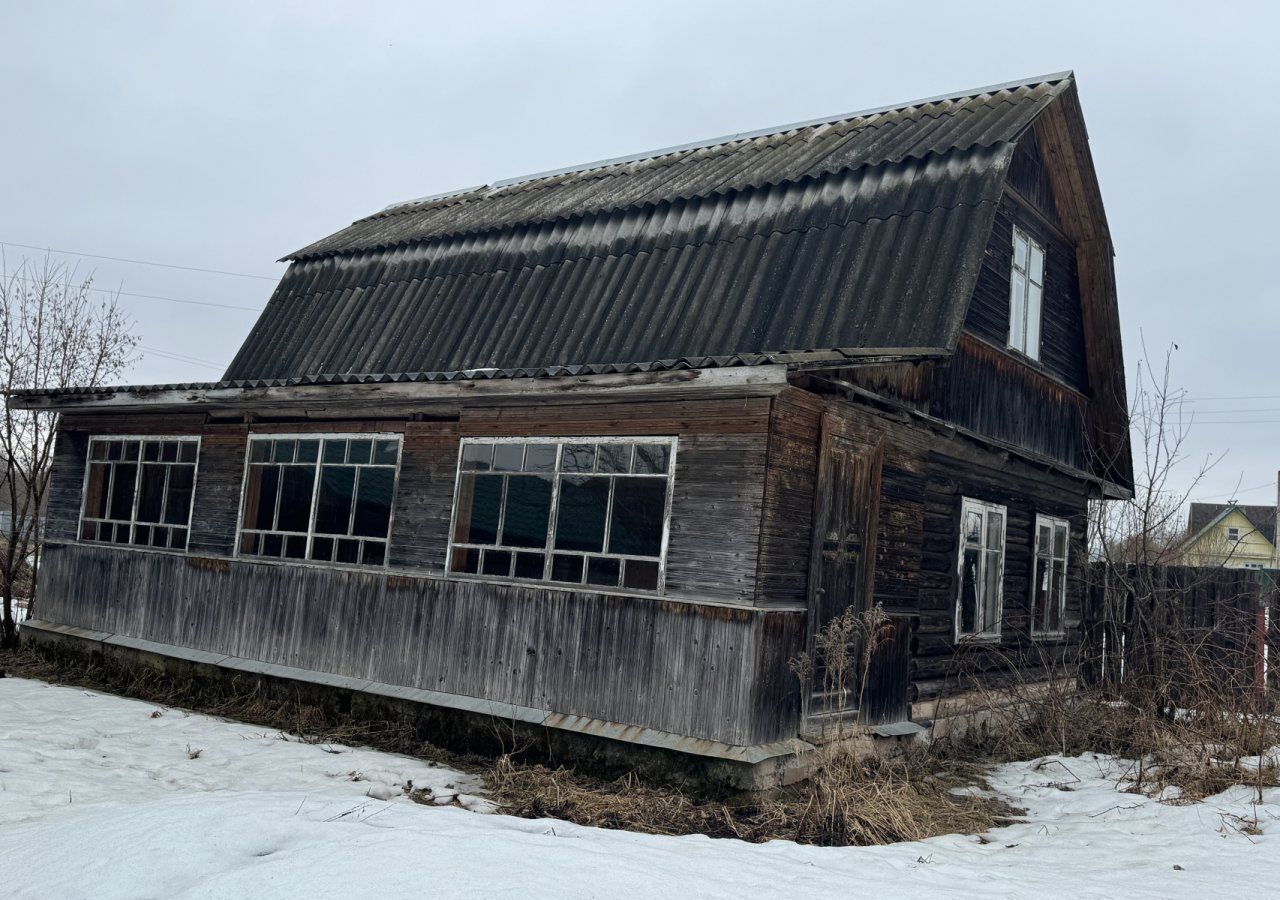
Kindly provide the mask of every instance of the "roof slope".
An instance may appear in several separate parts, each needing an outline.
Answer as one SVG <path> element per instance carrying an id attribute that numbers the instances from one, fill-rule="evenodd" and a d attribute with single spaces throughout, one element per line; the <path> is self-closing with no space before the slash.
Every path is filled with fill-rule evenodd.
<path id="1" fill-rule="evenodd" d="M 1188 535 L 1198 536 L 1208 527 L 1233 509 L 1237 510 L 1245 516 L 1261 536 L 1271 543 L 1275 545 L 1277 507 L 1268 505 L 1245 505 L 1230 503 L 1207 503 L 1193 502 L 1190 507 L 1188 526 Z"/>
<path id="2" fill-rule="evenodd" d="M 599 164 L 389 207 L 289 256 L 293 263 L 224 377 L 235 380 L 313 376 L 646 363 L 686 358 L 832 350 L 945 352 L 957 339 L 1016 141 L 1047 106 L 1073 83 L 1070 73 Z"/>

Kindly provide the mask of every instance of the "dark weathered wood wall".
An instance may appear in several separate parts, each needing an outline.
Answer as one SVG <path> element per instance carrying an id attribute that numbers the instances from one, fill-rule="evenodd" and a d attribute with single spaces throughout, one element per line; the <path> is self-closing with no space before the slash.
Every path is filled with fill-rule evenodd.
<path id="1" fill-rule="evenodd" d="M 149 552 L 83 544 L 51 544 L 42 571 L 41 616 L 49 621 L 280 665 L 496 701 L 741 745 L 779 740 L 796 733 L 797 702 L 793 679 L 778 678 L 778 660 L 798 649 L 804 618 L 798 613 L 628 597 L 529 586 L 398 575 L 386 572 Z"/>

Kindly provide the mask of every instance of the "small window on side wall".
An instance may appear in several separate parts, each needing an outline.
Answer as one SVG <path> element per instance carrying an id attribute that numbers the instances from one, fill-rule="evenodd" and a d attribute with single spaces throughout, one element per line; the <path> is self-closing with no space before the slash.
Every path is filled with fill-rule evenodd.
<path id="1" fill-rule="evenodd" d="M 113 437 L 90 438 L 84 494 L 79 533 L 80 540 L 156 549 L 185 551 L 187 547 L 199 445 L 199 437 Z"/>
<path id="2" fill-rule="evenodd" d="M 1005 547 L 1006 507 L 964 497 L 962 502 L 960 544 L 958 556 L 958 580 L 955 617 L 957 639 L 976 638 L 997 639 L 1000 634 Z"/>
<path id="3" fill-rule="evenodd" d="M 1031 603 L 1032 616 L 1031 629 L 1035 636 L 1061 636 L 1064 630 L 1066 599 L 1069 526 L 1065 520 L 1046 516 L 1037 516 L 1036 525 L 1034 573 Z"/>
<path id="4" fill-rule="evenodd" d="M 1013 256 L 1010 280 L 1010 317 L 1008 346 L 1032 359 L 1040 360 L 1041 329 L 1045 252 L 1043 245 L 1034 240 L 1027 232 L 1015 226 L 1013 230 Z"/>

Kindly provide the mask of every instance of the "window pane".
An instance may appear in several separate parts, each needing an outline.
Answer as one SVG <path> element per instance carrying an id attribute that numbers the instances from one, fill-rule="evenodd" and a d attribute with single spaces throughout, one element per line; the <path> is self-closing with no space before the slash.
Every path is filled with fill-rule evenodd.
<path id="1" fill-rule="evenodd" d="M 586 583 L 593 585 L 616 587 L 618 583 L 620 571 L 620 561 L 615 559 L 601 558 L 588 558 Z"/>
<path id="2" fill-rule="evenodd" d="M 544 547 L 547 540 L 547 528 L 551 506 L 552 486 L 550 479 L 531 475 L 512 475 L 507 480 L 505 514 L 503 522 L 502 544 L 506 546 L 523 547 Z"/>
<path id="3" fill-rule="evenodd" d="M 329 439 L 324 442 L 323 459 L 324 463 L 335 463 L 340 464 L 346 462 L 346 441 L 343 439 Z"/>
<path id="4" fill-rule="evenodd" d="M 987 514 L 987 538 L 985 546 L 990 550 L 1001 551 L 1003 546 L 1003 529 L 1004 519 L 1002 513 L 990 510 Z"/>
<path id="5" fill-rule="evenodd" d="M 383 565 L 385 561 L 385 544 L 379 541 L 364 541 L 362 547 L 361 563 L 367 565 Z"/>
<path id="6" fill-rule="evenodd" d="M 632 559 L 624 561 L 624 587 L 640 590 L 656 590 L 658 586 L 659 566 L 657 561 L 636 560 Z"/>
<path id="7" fill-rule="evenodd" d="M 371 461 L 372 449 L 372 441 L 367 439 L 354 439 L 349 441 L 348 454 L 348 461 L 352 464 L 366 464 Z"/>
<path id="8" fill-rule="evenodd" d="M 596 444 L 568 444 L 563 447 L 561 462 L 561 472 L 594 472 L 596 456 Z"/>
<path id="9" fill-rule="evenodd" d="M 545 556 L 540 553 L 525 553 L 516 553 L 515 569 L 514 573 L 516 578 L 537 579 L 543 579 L 544 569 Z"/>
<path id="10" fill-rule="evenodd" d="M 161 448 L 161 443 L 156 441 L 146 441 L 143 446 L 142 457 L 143 461 L 159 461 Z"/>
<path id="11" fill-rule="evenodd" d="M 1052 544 L 1051 538 L 1052 528 L 1050 524 L 1046 523 L 1038 524 L 1037 535 L 1037 553 L 1046 555 L 1051 552 Z"/>
<path id="12" fill-rule="evenodd" d="M 91 445 L 91 458 L 94 460 L 106 460 L 108 457 L 108 442 L 94 440 Z"/>
<path id="13" fill-rule="evenodd" d="M 272 460 L 276 462 L 292 462 L 294 451 L 296 441 L 290 440 L 286 440 L 278 439 L 274 441 Z"/>
<path id="14" fill-rule="evenodd" d="M 241 536 L 241 553 L 252 555 L 257 555 L 258 551 L 259 535 L 255 533 L 246 533 Z"/>
<path id="15" fill-rule="evenodd" d="M 188 530 L 180 528 L 168 529 L 171 533 L 170 547 L 176 549 L 185 550 L 187 546 L 188 536 Z"/>
<path id="16" fill-rule="evenodd" d="M 133 526 L 133 531 L 132 542 L 136 545 L 146 546 L 151 544 L 151 526 L 139 524 Z M 156 530 L 163 535 L 165 529 L 157 528 Z M 165 546 L 162 542 L 161 546 Z"/>
<path id="17" fill-rule="evenodd" d="M 605 523 L 610 479 L 585 476 L 563 476 L 560 483 L 560 495 L 556 526 L 555 548 L 559 549 L 600 552 L 603 548 Z"/>
<path id="18" fill-rule="evenodd" d="M 520 471 L 522 467 L 524 445 L 516 442 L 493 445 L 493 470 L 498 471 Z"/>
<path id="19" fill-rule="evenodd" d="M 137 463 L 116 463 L 111 490 L 109 514 L 110 518 L 121 520 L 130 520 L 132 516 L 137 472 Z"/>
<path id="20" fill-rule="evenodd" d="M 252 440 L 250 444 L 250 460 L 253 462 L 264 462 L 269 461 L 271 446 L 271 442 L 267 440 Z"/>
<path id="21" fill-rule="evenodd" d="M 528 444 L 525 449 L 524 472 L 549 472 L 554 470 L 556 454 L 556 444 Z"/>
<path id="22" fill-rule="evenodd" d="M 333 538 L 316 536 L 312 540 L 312 544 L 309 556 L 312 560 L 323 561 L 332 561 L 334 552 L 335 542 Z"/>
<path id="23" fill-rule="evenodd" d="M 106 459 L 113 461 L 122 459 L 123 453 L 123 443 L 119 441 L 110 441 L 105 442 L 106 448 Z"/>
<path id="24" fill-rule="evenodd" d="M 395 466 L 398 456 L 398 441 L 390 439 L 376 441 L 373 462 L 377 464 Z"/>
<path id="25" fill-rule="evenodd" d="M 185 526 L 189 524 L 192 494 L 196 467 L 187 465 L 175 465 L 169 467 L 168 478 L 168 491 L 163 519 L 164 523 Z"/>
<path id="26" fill-rule="evenodd" d="M 340 539 L 336 543 L 335 561 L 345 563 L 357 563 L 359 559 L 360 547 L 360 541 L 353 539 Z"/>
<path id="27" fill-rule="evenodd" d="M 1034 359 L 1040 359 L 1040 344 L 1042 287 L 1033 285 L 1029 287 L 1027 296 L 1025 353 Z"/>
<path id="28" fill-rule="evenodd" d="M 493 452 L 493 444 L 475 444 L 464 444 L 462 455 L 462 468 L 466 471 L 488 471 L 492 468 Z"/>
<path id="29" fill-rule="evenodd" d="M 1011 348 L 1023 351 L 1026 346 L 1025 334 L 1026 330 L 1026 285 L 1024 276 L 1016 271 L 1011 274 L 1010 301 L 1010 319 L 1008 344 Z"/>
<path id="30" fill-rule="evenodd" d="M 1054 556 L 1060 559 L 1066 558 L 1067 553 L 1068 529 L 1065 524 L 1058 524 L 1054 530 Z"/>
<path id="31" fill-rule="evenodd" d="M 1037 630 L 1048 630 L 1047 619 L 1047 612 L 1049 603 L 1050 581 L 1050 570 L 1049 563 L 1046 559 L 1038 557 L 1035 562 L 1035 568 L 1032 617 L 1033 621 L 1033 628 Z"/>
<path id="32" fill-rule="evenodd" d="M 110 466 L 104 463 L 92 463 L 89 468 L 88 483 L 86 487 L 86 496 L 85 507 L 86 515 L 96 518 L 105 518 L 107 510 L 107 490 Z M 102 448 L 105 456 L 105 445 L 98 444 Z"/>
<path id="33" fill-rule="evenodd" d="M 197 461 L 198 445 L 197 441 L 183 441 L 180 446 L 180 461 L 184 462 L 193 463 Z"/>
<path id="34" fill-rule="evenodd" d="M 960 633 L 973 634 L 977 626 L 977 611 L 982 589 L 980 575 L 982 550 L 970 547 L 965 547 L 961 571 Z"/>
<path id="35" fill-rule="evenodd" d="M 127 441 L 123 443 L 123 459 L 130 461 L 138 461 L 140 454 L 140 445 L 138 441 Z"/>
<path id="36" fill-rule="evenodd" d="M 965 512 L 963 531 L 963 539 L 965 543 L 977 545 L 981 543 L 983 518 L 980 512 L 970 510 Z"/>
<path id="37" fill-rule="evenodd" d="M 478 572 L 480 551 L 473 548 L 454 548 L 451 559 L 451 571 L 466 574 L 474 574 Z"/>
<path id="38" fill-rule="evenodd" d="M 660 555 L 667 483 L 665 479 L 620 477 L 615 480 L 608 552 L 629 555 L 656 556 Z"/>
<path id="39" fill-rule="evenodd" d="M 283 539 L 281 535 L 277 534 L 265 534 L 261 536 L 260 547 L 260 554 L 264 556 L 280 557 L 283 545 Z"/>
<path id="40" fill-rule="evenodd" d="M 634 470 L 637 474 L 662 474 L 667 472 L 669 463 L 670 446 L 666 444 L 640 444 L 635 447 Z"/>
<path id="41" fill-rule="evenodd" d="M 482 574 L 506 577 L 510 575 L 512 559 L 512 553 L 508 551 L 503 551 L 488 549 L 483 552 L 481 570 Z"/>
<path id="42" fill-rule="evenodd" d="M 258 530 L 266 530 L 274 527 L 274 515 L 279 476 L 279 467 L 254 465 L 250 467 L 244 507 L 245 511 L 245 527 Z"/>
<path id="43" fill-rule="evenodd" d="M 1031 282 L 1038 285 L 1043 285 L 1043 279 L 1044 253 L 1040 245 L 1032 243 L 1030 250 L 1030 262 L 1028 270 L 1028 275 Z"/>
<path id="44" fill-rule="evenodd" d="M 1052 591 L 1051 595 L 1052 601 L 1049 607 L 1049 630 L 1055 632 L 1061 631 L 1063 627 L 1062 612 L 1066 597 L 1065 590 L 1065 561 L 1057 560 L 1052 563 Z"/>
<path id="45" fill-rule="evenodd" d="M 558 582 L 581 583 L 583 575 L 584 557 L 565 554 L 557 554 L 553 556 L 551 579 Z"/>
<path id="46" fill-rule="evenodd" d="M 163 510 L 165 478 L 167 466 L 154 464 L 143 464 L 141 470 L 140 489 L 135 520 L 139 522 L 160 523 Z"/>
<path id="47" fill-rule="evenodd" d="M 1027 235 L 1019 229 L 1014 228 L 1014 265 L 1024 271 L 1026 270 L 1029 250 L 1029 240 Z"/>
<path id="48" fill-rule="evenodd" d="M 598 446 L 598 471 L 604 473 L 626 473 L 630 471 L 632 444 L 603 443 Z"/>
<path id="49" fill-rule="evenodd" d="M 316 462 L 319 456 L 320 444 L 318 440 L 312 439 L 306 439 L 304 440 L 299 440 L 297 446 L 297 461 L 301 463 L 312 463 Z"/>
<path id="50" fill-rule="evenodd" d="M 989 551 L 985 562 L 984 573 L 985 585 L 983 595 L 982 631 L 987 632 L 996 630 L 999 616 L 998 608 L 1001 591 L 1001 577 L 1002 573 L 1001 558 L 999 553 Z"/>
<path id="51" fill-rule="evenodd" d="M 90 521 L 85 521 L 81 523 L 80 539 L 90 541 L 97 540 L 97 523 Z"/>
<path id="52" fill-rule="evenodd" d="M 388 533 L 395 470 L 388 468 L 365 468 L 360 471 L 358 482 L 355 515 L 353 525 L 353 534 L 371 537 L 386 537 Z"/>
<path id="53" fill-rule="evenodd" d="M 315 475 L 315 469 L 309 466 L 301 466 L 292 465 L 282 467 L 280 500 L 276 527 L 280 530 L 305 532 L 309 524 Z"/>
<path id="54" fill-rule="evenodd" d="M 168 462 L 176 462 L 178 458 L 178 441 L 163 441 L 161 449 L 161 461 Z"/>
<path id="55" fill-rule="evenodd" d="M 305 535 L 290 535 L 285 537 L 283 556 L 287 558 L 301 559 L 305 558 L 307 539 Z"/>
<path id="56" fill-rule="evenodd" d="M 463 543 L 496 544 L 503 480 L 501 476 L 487 474 L 463 475 L 459 482 L 456 516 L 455 541 Z"/>
<path id="57" fill-rule="evenodd" d="M 323 465 L 321 470 L 315 529 L 316 533 L 346 535 L 349 531 L 355 481 L 356 467 Z"/>

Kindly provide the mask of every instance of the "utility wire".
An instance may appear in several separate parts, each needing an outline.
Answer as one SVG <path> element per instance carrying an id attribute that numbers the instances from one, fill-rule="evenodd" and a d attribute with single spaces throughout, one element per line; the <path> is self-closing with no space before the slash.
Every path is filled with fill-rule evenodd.
<path id="1" fill-rule="evenodd" d="M 182 265 L 88 253 L 50 248 L 13 242 L 0 241 L 0 246 L 7 246 L 51 253 L 134 264 L 237 277 L 274 281 L 279 280 L 274 276 L 267 276 L 223 270 Z"/>
<path id="2" fill-rule="evenodd" d="M 111 295 L 171 302 L 186 305 L 192 305 L 257 312 L 261 312 L 261 308 L 220 303 L 208 301 L 201 301 L 177 298 L 159 295 L 142 294 L 124 291 L 116 291 L 105 288 L 88 287 L 90 291 Z M 40 283 L 37 279 L 14 275 L 10 277 L 31 283 Z"/>
<path id="3" fill-rule="evenodd" d="M 214 361 L 178 353 L 162 349 L 140 345 L 140 350 L 166 358 L 219 369 L 225 368 L 225 366 Z"/>

